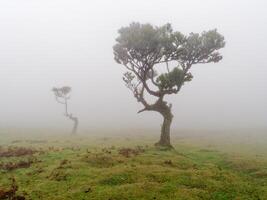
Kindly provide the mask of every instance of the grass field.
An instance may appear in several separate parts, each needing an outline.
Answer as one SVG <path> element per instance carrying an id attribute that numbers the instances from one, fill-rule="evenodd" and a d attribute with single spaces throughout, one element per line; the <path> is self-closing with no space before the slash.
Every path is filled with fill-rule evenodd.
<path id="1" fill-rule="evenodd" d="M 197 199 L 220 200 L 253 200 L 267 200 L 267 135 L 265 130 L 254 132 L 229 131 L 215 133 L 211 131 L 204 132 L 192 131 L 186 131 L 174 132 L 172 137 L 175 150 L 156 149 L 152 144 L 157 140 L 158 135 L 135 130 L 127 131 L 119 130 L 115 134 L 89 131 L 77 136 L 69 136 L 63 133 L 53 133 L 48 131 L 44 134 L 39 131 L 32 131 L 3 130 L 0 136 L 0 197 L 8 192 L 13 192 L 10 197 L 14 199 L 33 199 L 56 200 L 67 199 L 80 200 L 84 199 L 97 200 L 151 200 L 155 199 L 168 200 L 190 200 Z"/>

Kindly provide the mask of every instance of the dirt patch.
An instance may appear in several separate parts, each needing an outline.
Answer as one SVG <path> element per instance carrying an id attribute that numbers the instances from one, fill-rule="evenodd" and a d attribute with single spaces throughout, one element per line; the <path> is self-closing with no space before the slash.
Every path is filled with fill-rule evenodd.
<path id="1" fill-rule="evenodd" d="M 91 166 L 94 167 L 99 167 L 104 168 L 111 167 L 117 164 L 122 163 L 123 163 L 123 160 L 119 158 L 109 154 L 105 153 L 89 153 L 81 159 L 86 162 Z"/>
<path id="2" fill-rule="evenodd" d="M 14 178 L 11 179 L 12 182 L 10 188 L 6 189 L 0 188 L 0 199 L 5 200 L 3 199 L 16 200 L 25 200 L 26 198 L 24 196 L 16 195 L 18 188 L 18 186 Z"/>
<path id="3" fill-rule="evenodd" d="M 18 157 L 30 155 L 34 155 L 33 154 L 38 152 L 39 151 L 30 148 L 20 147 L 10 147 L 6 148 L 0 147 L 0 158 L 3 157 Z"/>
<path id="4" fill-rule="evenodd" d="M 173 164 L 172 160 L 165 160 L 164 163 L 166 165 L 173 166 Z"/>
<path id="5" fill-rule="evenodd" d="M 120 148 L 118 151 L 119 154 L 123 156 L 128 158 L 132 156 L 136 156 L 140 154 L 145 152 L 145 149 L 143 147 L 139 146 L 135 147 L 137 148 Z"/>
<path id="6" fill-rule="evenodd" d="M 0 163 L 0 169 L 3 170 L 11 171 L 16 169 L 23 168 L 28 168 L 34 163 L 38 162 L 40 161 L 35 158 L 36 157 L 31 157 L 26 160 L 14 161 L 12 163 L 12 161 L 4 163 Z"/>
<path id="7" fill-rule="evenodd" d="M 267 178 L 267 169 L 261 169 L 263 170 L 259 170 L 253 173 L 252 172 L 252 176 L 256 177 L 257 178 Z"/>

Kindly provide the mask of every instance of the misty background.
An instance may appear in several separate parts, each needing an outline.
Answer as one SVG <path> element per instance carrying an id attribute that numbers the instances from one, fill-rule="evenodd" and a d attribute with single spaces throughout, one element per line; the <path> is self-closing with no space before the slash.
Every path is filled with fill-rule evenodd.
<path id="1" fill-rule="evenodd" d="M 138 109 L 142 108 L 122 81 L 122 74 L 126 69 L 114 61 L 112 48 L 118 35 L 117 31 L 121 26 L 125 26 L 134 21 L 142 23 L 150 23 L 160 26 L 170 21 L 174 29 L 186 34 L 217 28 L 219 33 L 225 36 L 226 46 L 221 52 L 224 57 L 221 62 L 214 64 L 196 65 L 192 67 L 193 81 L 185 85 L 179 94 L 166 98 L 172 102 L 174 117 L 172 128 L 198 129 L 247 128 L 266 128 L 267 116 L 267 25 L 267 0 L 202 0 L 170 0 L 166 1 L 160 0 L 115 0 L 111 1 L 61 0 L 0 0 L 0 90 L 1 94 L 0 113 L 0 127 L 35 127 L 64 128 L 68 129 L 72 126 L 72 122 L 63 116 L 64 110 L 63 105 L 57 103 L 51 90 L 54 86 L 59 87 L 67 85 L 72 87 L 70 110 L 80 121 L 80 129 L 93 128 L 125 128 L 129 127 L 148 128 L 159 128 L 161 123 L 161 116 L 156 113 L 148 112 L 137 114 Z"/>

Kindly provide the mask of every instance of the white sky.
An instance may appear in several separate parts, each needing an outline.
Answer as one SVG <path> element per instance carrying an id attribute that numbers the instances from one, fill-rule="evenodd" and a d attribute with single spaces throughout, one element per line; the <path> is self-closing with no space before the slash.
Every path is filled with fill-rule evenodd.
<path id="1" fill-rule="evenodd" d="M 73 89 L 71 103 L 71 111 L 80 118 L 81 128 L 94 127 L 139 127 L 160 128 L 161 118 L 158 114 L 149 112 L 141 114 L 135 114 L 142 106 L 138 104 L 124 84 L 121 78 L 124 68 L 113 60 L 113 54 L 112 47 L 115 43 L 118 29 L 134 21 L 144 23 L 148 22 L 158 26 L 170 22 L 174 29 L 186 34 L 217 28 L 219 32 L 225 36 L 227 46 L 222 51 L 224 58 L 220 63 L 194 66 L 192 70 L 194 77 L 193 81 L 184 86 L 180 94 L 167 98 L 172 102 L 174 115 L 173 128 L 207 128 L 266 127 L 267 117 L 267 11 L 267 1 L 263 0 L 167 0 L 134 0 L 93 1 L 79 0 L 0 0 L 0 90 L 1 94 L 0 113 L 0 126 L 21 126 L 60 127 L 71 126 L 71 122 L 64 118 L 62 105 L 56 103 L 50 88 L 54 86 L 70 85 Z"/>

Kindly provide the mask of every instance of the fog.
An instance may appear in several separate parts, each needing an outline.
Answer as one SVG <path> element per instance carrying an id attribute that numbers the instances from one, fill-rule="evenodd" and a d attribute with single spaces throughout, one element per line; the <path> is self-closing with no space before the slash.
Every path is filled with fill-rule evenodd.
<path id="1" fill-rule="evenodd" d="M 64 107 L 56 102 L 51 91 L 52 87 L 68 85 L 72 87 L 72 91 L 70 103 L 70 111 L 80 119 L 80 129 L 93 128 L 159 128 L 161 123 L 161 117 L 156 113 L 149 112 L 137 114 L 138 109 L 142 108 L 122 81 L 122 73 L 126 71 L 123 66 L 118 64 L 114 61 L 112 48 L 118 35 L 117 30 L 122 26 L 126 26 L 133 21 L 161 25 L 170 22 L 174 29 L 186 34 L 217 28 L 219 32 L 225 36 L 226 47 L 220 51 L 224 57 L 221 62 L 214 64 L 197 65 L 192 67 L 193 81 L 185 85 L 179 94 L 167 98 L 173 105 L 174 120 L 172 128 L 199 129 L 246 128 L 261 128 L 266 127 L 267 115 L 267 46 L 266 38 L 267 34 L 267 15 L 266 11 L 267 1 L 263 0 L 202 0 L 171 0 L 167 1 L 153 0 L 115 0 L 111 1 L 59 0 L 0 0 L 0 84 L 1 100 L 0 109 L 1 113 L 0 122 L 0 127 L 41 127 L 58 128 L 71 127 L 72 123 L 63 116 Z"/>

